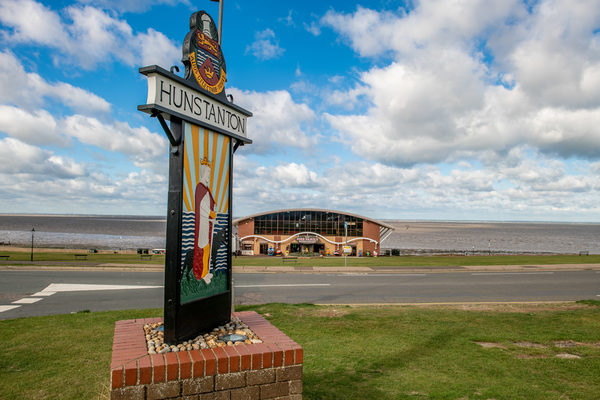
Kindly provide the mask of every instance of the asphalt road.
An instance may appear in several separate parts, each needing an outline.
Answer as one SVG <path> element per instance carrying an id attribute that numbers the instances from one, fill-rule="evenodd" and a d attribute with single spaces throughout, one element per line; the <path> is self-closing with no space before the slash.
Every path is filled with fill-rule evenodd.
<path id="1" fill-rule="evenodd" d="M 590 299 L 600 300 L 600 271 L 594 270 L 577 271 L 495 272 L 395 273 L 305 273 L 300 274 L 248 273 L 234 274 L 236 304 L 254 304 L 271 302 L 335 304 L 389 303 L 495 302 L 558 301 Z M 86 310 L 95 311 L 140 308 L 160 308 L 163 304 L 163 272 L 85 271 L 9 271 L 0 271 L 0 319 L 68 313 Z"/>

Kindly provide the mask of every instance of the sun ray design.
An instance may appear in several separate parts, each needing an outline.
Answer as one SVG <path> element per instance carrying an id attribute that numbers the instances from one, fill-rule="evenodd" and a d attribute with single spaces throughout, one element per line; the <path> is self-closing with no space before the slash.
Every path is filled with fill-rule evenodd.
<path id="1" fill-rule="evenodd" d="M 226 136 L 215 133 L 206 129 L 200 130 L 197 125 L 185 124 L 185 130 L 184 171 L 185 175 L 184 182 L 184 194 L 183 199 L 185 212 L 194 212 L 194 191 L 196 186 L 200 180 L 200 167 L 202 160 L 206 160 L 211 168 L 211 173 L 209 181 L 209 187 L 214 197 L 216 203 L 214 208 L 221 213 L 228 213 L 229 177 L 229 149 L 230 139 Z"/>

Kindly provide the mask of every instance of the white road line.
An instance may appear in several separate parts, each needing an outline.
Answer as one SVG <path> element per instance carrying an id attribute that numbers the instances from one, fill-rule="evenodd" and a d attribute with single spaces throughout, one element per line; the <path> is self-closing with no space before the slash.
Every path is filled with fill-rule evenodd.
<path id="1" fill-rule="evenodd" d="M 265 284 L 263 285 L 235 285 L 236 288 L 252 288 L 271 287 L 312 287 L 327 286 L 331 286 L 331 284 Z"/>
<path id="2" fill-rule="evenodd" d="M 423 277 L 429 275 L 427 274 L 405 273 L 365 273 L 361 274 L 355 273 L 345 273 L 343 274 L 339 274 L 336 276 L 342 277 L 346 277 L 350 276 L 355 277 L 393 277 Z"/>
<path id="3" fill-rule="evenodd" d="M 7 311 L 20 307 L 20 305 L 12 305 L 7 306 L 3 305 L 0 305 L 0 312 L 4 312 Z"/>
<path id="4" fill-rule="evenodd" d="M 57 292 L 53 292 L 47 291 L 49 292 L 44 291 L 39 292 L 35 293 L 31 296 L 50 296 L 55 294 Z"/>
<path id="5" fill-rule="evenodd" d="M 550 275 L 555 273 L 553 272 L 498 272 L 500 273 L 494 272 L 489 272 L 491 273 L 484 272 L 486 273 L 471 273 L 472 276 L 480 276 L 501 275 Z"/>
<path id="6" fill-rule="evenodd" d="M 156 288 L 160 288 L 163 286 L 146 286 L 124 285 L 110 285 L 88 284 L 74 284 L 56 283 L 52 283 L 40 292 L 36 293 L 36 295 L 42 295 L 47 296 L 59 292 L 89 291 L 118 290 L 145 289 Z"/>
<path id="7" fill-rule="evenodd" d="M 22 298 L 22 299 L 12 302 L 12 304 L 32 304 L 38 301 L 42 300 L 42 298 Z"/>

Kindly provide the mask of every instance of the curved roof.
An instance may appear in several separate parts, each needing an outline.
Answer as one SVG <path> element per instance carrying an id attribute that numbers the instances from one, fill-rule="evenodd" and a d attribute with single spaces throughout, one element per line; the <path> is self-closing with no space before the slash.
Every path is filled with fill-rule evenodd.
<path id="1" fill-rule="evenodd" d="M 276 213 L 298 211 L 328 212 L 341 214 L 351 216 L 365 220 L 376 224 L 382 227 L 394 230 L 393 226 L 384 223 L 373 219 L 356 214 L 335 210 L 322 209 L 306 208 L 298 208 L 296 209 L 284 209 L 268 211 L 254 214 L 233 220 L 233 225 L 238 225 L 242 221 L 260 216 Z"/>

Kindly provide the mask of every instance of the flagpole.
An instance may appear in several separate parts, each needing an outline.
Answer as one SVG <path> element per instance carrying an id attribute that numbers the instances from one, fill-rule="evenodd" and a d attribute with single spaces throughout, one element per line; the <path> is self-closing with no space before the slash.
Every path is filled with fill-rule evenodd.
<path id="1" fill-rule="evenodd" d="M 218 33 L 218 42 L 220 46 L 222 42 L 222 30 L 223 10 L 223 1 L 225 0 L 210 0 L 213 1 L 219 2 L 219 14 Z"/>

